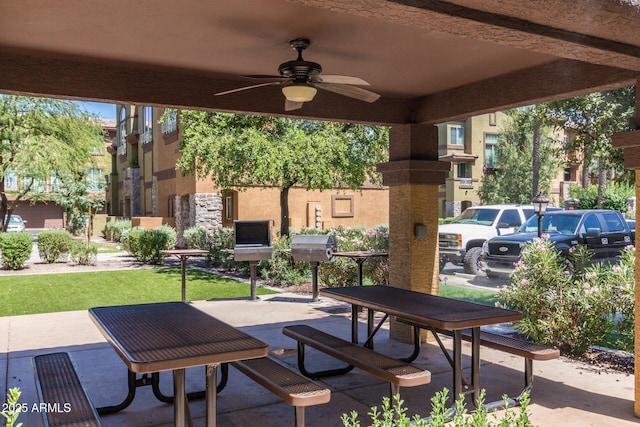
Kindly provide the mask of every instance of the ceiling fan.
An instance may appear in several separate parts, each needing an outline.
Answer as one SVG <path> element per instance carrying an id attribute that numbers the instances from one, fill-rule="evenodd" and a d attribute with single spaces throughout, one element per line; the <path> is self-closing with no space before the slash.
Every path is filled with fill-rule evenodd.
<path id="1" fill-rule="evenodd" d="M 318 63 L 306 61 L 302 58 L 302 52 L 310 46 L 310 40 L 299 38 L 290 41 L 290 46 L 299 53 L 297 59 L 282 63 L 278 69 L 280 76 L 259 75 L 245 76 L 253 79 L 270 80 L 269 82 L 252 85 L 217 93 L 214 95 L 218 96 L 266 86 L 283 85 L 282 90 L 285 97 L 285 111 L 300 109 L 304 103 L 312 100 L 316 94 L 318 88 L 342 95 L 371 103 L 377 100 L 381 95 L 353 85 L 369 85 L 369 83 L 357 77 L 337 75 L 322 75 L 322 68 Z"/>

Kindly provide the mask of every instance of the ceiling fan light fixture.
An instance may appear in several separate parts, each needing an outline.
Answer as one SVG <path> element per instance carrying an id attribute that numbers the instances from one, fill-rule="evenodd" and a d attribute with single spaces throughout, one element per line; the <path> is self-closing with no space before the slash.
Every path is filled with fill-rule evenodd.
<path id="1" fill-rule="evenodd" d="M 293 84 L 286 86 L 282 87 L 282 91 L 287 100 L 294 102 L 307 102 L 312 101 L 318 90 L 315 87 L 304 84 Z"/>

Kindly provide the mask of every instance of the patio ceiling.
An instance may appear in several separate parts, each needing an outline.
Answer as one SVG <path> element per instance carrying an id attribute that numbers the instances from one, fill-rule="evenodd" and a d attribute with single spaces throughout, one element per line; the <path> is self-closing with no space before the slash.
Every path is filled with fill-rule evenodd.
<path id="1" fill-rule="evenodd" d="M 636 0 L 608 0 L 576 2 L 572 0 L 474 0 L 428 1 L 406 0 L 215 0 L 150 0 L 131 2 L 100 2 L 81 0 L 5 0 L 0 3 L 0 92 L 128 103 L 285 115 L 284 99 L 279 86 L 269 86 L 222 96 L 213 93 L 256 83 L 242 75 L 275 75 L 279 64 L 296 58 L 287 41 L 302 36 L 312 41 L 304 59 L 322 64 L 324 73 L 357 76 L 371 83 L 369 88 L 383 97 L 371 104 L 323 91 L 301 109 L 292 112 L 295 116 L 381 123 L 435 123 L 481 113 L 635 83 L 640 71 L 640 13 Z"/>

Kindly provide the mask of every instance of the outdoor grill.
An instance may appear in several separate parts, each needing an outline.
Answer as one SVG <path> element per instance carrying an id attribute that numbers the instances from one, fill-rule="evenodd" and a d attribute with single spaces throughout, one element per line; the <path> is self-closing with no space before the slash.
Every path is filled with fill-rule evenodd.
<path id="1" fill-rule="evenodd" d="M 257 261 L 270 259 L 272 254 L 271 239 L 271 220 L 246 220 L 238 221 L 234 221 L 234 261 Z"/>
<path id="2" fill-rule="evenodd" d="M 291 255 L 295 261 L 305 261 L 310 262 L 312 271 L 313 302 L 318 301 L 318 283 L 317 279 L 318 271 L 318 266 L 320 262 L 331 261 L 333 258 L 333 254 L 337 249 L 337 243 L 335 237 L 331 235 L 295 235 L 292 240 L 291 245 Z"/>
<path id="3" fill-rule="evenodd" d="M 335 237 L 331 235 L 295 235 L 292 240 L 291 245 L 291 254 L 295 261 L 321 262 L 333 260 L 333 252 L 337 250 L 337 245 Z"/>
<path id="4" fill-rule="evenodd" d="M 257 265 L 259 261 L 264 260 L 271 259 L 272 254 L 271 239 L 271 224 L 272 220 L 238 220 L 234 222 L 234 261 L 249 261 L 251 280 L 251 299 L 256 301 L 256 281 Z"/>

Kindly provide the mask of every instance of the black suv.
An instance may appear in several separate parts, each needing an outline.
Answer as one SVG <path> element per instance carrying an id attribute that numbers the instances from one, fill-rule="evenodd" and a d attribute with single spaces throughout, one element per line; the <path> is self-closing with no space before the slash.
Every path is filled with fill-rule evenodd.
<path id="1" fill-rule="evenodd" d="M 619 211 L 609 210 L 569 210 L 548 212 L 542 219 L 542 233 L 549 235 L 549 240 L 566 256 L 571 248 L 580 245 L 585 245 L 594 252 L 593 262 L 616 261 L 619 257 L 620 253 L 625 247 L 634 243 L 634 237 L 627 222 Z M 482 256 L 481 267 L 489 277 L 509 276 L 514 270 L 516 264 L 520 258 L 520 254 L 523 244 L 536 238 L 538 231 L 538 216 L 532 216 L 524 223 L 515 234 L 495 237 L 484 243 Z"/>

